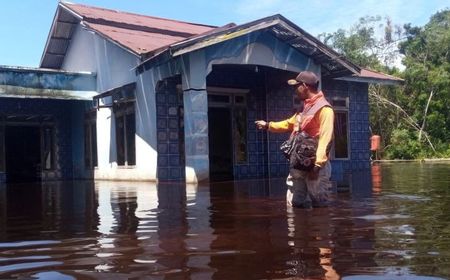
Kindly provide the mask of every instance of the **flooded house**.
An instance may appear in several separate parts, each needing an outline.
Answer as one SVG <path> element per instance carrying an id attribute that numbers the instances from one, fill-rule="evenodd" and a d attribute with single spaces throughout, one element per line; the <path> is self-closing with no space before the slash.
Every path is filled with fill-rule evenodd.
<path id="1" fill-rule="evenodd" d="M 334 177 L 370 168 L 368 84 L 373 83 L 397 84 L 397 78 L 358 67 L 282 16 L 276 15 L 239 25 L 229 24 L 221 27 L 184 22 L 63 2 L 59 2 L 42 56 L 39 68 L 0 67 L 0 181 L 37 181 L 75 179 L 171 181 L 194 183 L 204 180 L 217 181 L 284 177 L 287 173 L 287 163 L 278 147 L 289 136 L 285 134 L 270 135 L 255 128 L 255 119 L 281 120 L 291 116 L 301 105 L 285 82 L 301 70 L 308 70 L 317 73 L 321 80 L 321 87 L 336 112 L 334 144 L 331 153 Z"/>

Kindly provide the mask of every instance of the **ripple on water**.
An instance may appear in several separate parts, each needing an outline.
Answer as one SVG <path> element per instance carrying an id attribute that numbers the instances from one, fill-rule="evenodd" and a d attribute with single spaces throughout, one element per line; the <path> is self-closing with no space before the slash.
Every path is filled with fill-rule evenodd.
<path id="1" fill-rule="evenodd" d="M 12 242 L 0 243 L 0 249 L 5 248 L 17 248 L 33 246 L 48 245 L 57 244 L 61 243 L 61 241 L 49 240 L 37 240 L 35 241 L 28 241 Z"/>
<path id="2" fill-rule="evenodd" d="M 354 217 L 356 218 L 373 221 L 376 220 L 383 220 L 400 219 L 406 219 L 410 218 L 410 215 L 398 214 L 389 215 L 385 215 L 379 214 L 381 215 L 369 215 Z"/>
<path id="3" fill-rule="evenodd" d="M 4 273 L 7 272 L 19 271 L 29 269 L 39 268 L 43 267 L 59 265 L 63 264 L 63 262 L 55 261 L 50 261 L 46 262 L 33 262 L 16 264 L 1 266 L 0 267 L 0 272 Z"/>
<path id="4" fill-rule="evenodd" d="M 383 197 L 387 198 L 391 198 L 407 200 L 416 201 L 430 201 L 431 199 L 426 197 L 414 195 L 398 194 L 389 194 L 391 195 L 386 195 Z"/>

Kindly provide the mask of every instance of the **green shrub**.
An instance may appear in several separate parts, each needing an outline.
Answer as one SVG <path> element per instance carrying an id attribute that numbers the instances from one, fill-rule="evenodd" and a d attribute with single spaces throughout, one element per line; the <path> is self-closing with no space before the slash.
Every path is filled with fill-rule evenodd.
<path id="1" fill-rule="evenodd" d="M 387 159 L 414 159 L 428 156 L 427 155 L 426 150 L 424 150 L 421 143 L 417 140 L 417 136 L 412 132 L 405 129 L 394 129 L 391 136 L 391 141 L 390 145 L 386 147 L 385 152 Z"/>

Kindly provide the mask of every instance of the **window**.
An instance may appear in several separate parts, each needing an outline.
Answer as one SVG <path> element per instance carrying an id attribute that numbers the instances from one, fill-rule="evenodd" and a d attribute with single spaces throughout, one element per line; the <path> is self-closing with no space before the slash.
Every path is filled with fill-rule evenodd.
<path id="1" fill-rule="evenodd" d="M 348 124 L 348 98 L 340 98 L 336 97 L 331 100 L 335 113 L 334 132 L 334 159 L 349 159 L 349 149 L 348 151 L 349 146 L 348 133 L 349 129 Z"/>
<path id="2" fill-rule="evenodd" d="M 91 111 L 86 113 L 85 117 L 84 132 L 84 143 L 85 147 L 84 151 L 85 157 L 85 168 L 92 168 L 98 166 L 97 153 L 97 146 L 96 123 L 96 110 Z"/>
<path id="3" fill-rule="evenodd" d="M 349 158 L 348 147 L 348 111 L 335 111 L 334 138 L 335 136 L 334 143 L 334 155 L 336 159 L 345 159 Z"/>
<path id="4" fill-rule="evenodd" d="M 135 147 L 135 118 L 134 103 L 129 102 L 127 103 L 119 103 L 114 105 L 116 136 L 117 165 L 121 166 L 132 166 L 136 164 Z"/>

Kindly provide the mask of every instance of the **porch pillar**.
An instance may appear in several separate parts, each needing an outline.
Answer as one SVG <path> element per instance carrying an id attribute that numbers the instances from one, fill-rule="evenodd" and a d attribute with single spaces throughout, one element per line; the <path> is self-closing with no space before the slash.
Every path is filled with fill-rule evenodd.
<path id="1" fill-rule="evenodd" d="M 186 183 L 199 183 L 197 182 L 209 179 L 209 151 L 208 128 L 208 106 L 206 86 L 206 78 L 207 72 L 206 70 L 205 55 L 203 51 L 190 53 L 188 57 L 183 58 L 182 88 L 183 90 L 184 116 L 185 150 L 185 165 Z"/>

